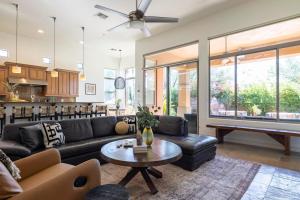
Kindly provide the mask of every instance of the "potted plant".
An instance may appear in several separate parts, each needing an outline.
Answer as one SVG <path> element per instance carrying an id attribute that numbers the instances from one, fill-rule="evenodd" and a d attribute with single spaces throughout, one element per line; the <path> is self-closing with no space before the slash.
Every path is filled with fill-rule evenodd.
<path id="1" fill-rule="evenodd" d="M 139 128 L 142 132 L 143 129 L 143 139 L 145 143 L 147 146 L 151 146 L 154 137 L 153 134 L 152 127 L 154 127 L 158 126 L 159 122 L 155 117 L 152 112 L 150 112 L 149 108 L 145 106 L 138 106 L 138 111 L 136 114 L 138 120 L 138 124 Z"/>
<path id="2" fill-rule="evenodd" d="M 116 109 L 120 109 L 120 104 L 122 100 L 121 99 L 117 99 L 116 102 Z"/>

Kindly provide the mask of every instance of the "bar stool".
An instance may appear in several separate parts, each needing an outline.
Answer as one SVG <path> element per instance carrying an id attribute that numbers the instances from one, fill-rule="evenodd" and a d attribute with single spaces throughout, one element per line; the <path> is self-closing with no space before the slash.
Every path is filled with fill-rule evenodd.
<path id="1" fill-rule="evenodd" d="M 102 114 L 105 116 L 107 116 L 107 105 L 96 105 L 94 113 L 97 118 L 98 114 L 100 116 L 102 116 Z"/>
<path id="2" fill-rule="evenodd" d="M 92 119 L 93 113 L 93 105 L 80 105 L 79 116 L 80 119 L 82 116 L 85 116 L 87 119 L 89 115 Z"/>
<path id="3" fill-rule="evenodd" d="M 61 111 L 60 115 L 62 120 L 64 116 L 69 117 L 67 118 L 71 119 L 73 115 L 74 118 L 75 119 L 78 112 L 77 111 L 77 106 L 70 106 L 64 107 L 66 106 L 61 106 Z"/>
<path id="4" fill-rule="evenodd" d="M 34 121 L 34 106 L 30 107 L 17 107 L 13 106 L 12 109 L 12 115 L 10 117 L 10 123 L 15 123 L 15 120 L 18 119 L 28 119 L 28 121 Z"/>
<path id="5" fill-rule="evenodd" d="M 0 124 L 1 128 L 0 132 L 0 136 L 2 136 L 3 128 L 6 123 L 6 107 L 0 107 Z"/>
<path id="6" fill-rule="evenodd" d="M 57 106 L 39 106 L 39 111 L 37 115 L 37 120 L 40 121 L 41 121 L 42 118 L 49 118 L 51 121 L 54 117 L 54 120 L 57 120 L 58 116 L 57 118 Z"/>

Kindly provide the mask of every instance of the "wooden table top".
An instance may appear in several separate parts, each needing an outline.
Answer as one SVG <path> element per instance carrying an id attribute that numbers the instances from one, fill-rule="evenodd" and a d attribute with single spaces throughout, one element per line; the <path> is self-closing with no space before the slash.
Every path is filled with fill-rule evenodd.
<path id="1" fill-rule="evenodd" d="M 101 154 L 102 158 L 111 163 L 119 165 L 134 167 L 147 167 L 163 165 L 176 161 L 182 157 L 182 152 L 181 148 L 177 145 L 171 142 L 155 138 L 151 147 L 149 148 L 147 153 L 143 154 L 133 154 L 133 148 L 126 148 L 122 147 L 118 148 L 117 145 L 124 144 L 125 140 L 120 140 L 109 143 L 105 145 L 101 148 Z M 135 143 L 137 139 L 126 139 L 131 140 Z"/>

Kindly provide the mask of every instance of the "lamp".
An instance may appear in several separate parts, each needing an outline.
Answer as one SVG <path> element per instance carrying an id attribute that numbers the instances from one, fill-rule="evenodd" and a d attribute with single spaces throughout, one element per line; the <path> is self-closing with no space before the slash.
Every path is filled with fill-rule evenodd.
<path id="1" fill-rule="evenodd" d="M 85 27 L 81 27 L 82 31 L 82 73 L 81 73 L 79 78 L 81 81 L 85 81 L 86 79 L 84 68 L 85 66 L 85 58 L 84 60 L 85 56 L 85 34 L 84 36 Z"/>
<path id="2" fill-rule="evenodd" d="M 51 17 L 53 20 L 53 29 L 54 27 L 53 31 L 54 29 L 53 40 L 53 68 L 51 72 L 51 77 L 53 78 L 57 78 L 58 76 L 58 71 L 55 70 L 56 60 L 55 58 L 56 56 L 55 52 L 56 54 L 56 17 Z"/>
<path id="3" fill-rule="evenodd" d="M 16 53 L 15 66 L 12 66 L 12 73 L 19 74 L 22 72 L 22 68 L 19 66 L 18 65 L 18 23 L 19 13 L 18 4 L 12 4 L 15 6 L 16 10 L 16 39 L 15 37 L 16 41 L 16 48 L 15 46 Z"/>
<path id="4" fill-rule="evenodd" d="M 126 85 L 125 79 L 123 77 L 119 76 L 115 79 L 114 85 L 116 90 L 117 89 L 124 89 Z M 123 50 L 119 49 L 119 54 L 120 52 L 119 57 L 119 72 L 120 74 L 121 63 L 122 55 L 122 51 Z"/>

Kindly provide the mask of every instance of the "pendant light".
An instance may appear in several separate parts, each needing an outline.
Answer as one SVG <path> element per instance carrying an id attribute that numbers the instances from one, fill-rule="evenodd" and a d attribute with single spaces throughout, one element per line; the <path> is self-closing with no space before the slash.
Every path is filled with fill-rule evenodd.
<path id="1" fill-rule="evenodd" d="M 114 85 L 116 90 L 117 89 L 124 89 L 126 85 L 125 79 L 123 77 L 119 76 L 115 79 Z M 123 50 L 119 49 L 119 68 L 118 70 L 120 75 L 121 66 L 122 52 L 122 51 Z"/>
<path id="2" fill-rule="evenodd" d="M 231 61 L 231 59 L 227 57 L 223 59 L 222 60 L 222 64 L 225 65 L 229 64 Z M 225 55 L 228 54 L 228 47 L 227 40 L 227 36 L 225 36 Z"/>
<path id="3" fill-rule="evenodd" d="M 15 6 L 16 10 L 16 36 L 15 40 L 16 38 L 15 46 L 16 44 L 15 48 L 16 52 L 15 62 L 15 66 L 12 66 L 12 73 L 16 74 L 20 74 L 22 72 L 22 68 L 19 66 L 18 65 L 18 27 L 19 29 L 18 25 L 19 26 L 18 22 L 19 18 L 19 13 L 18 4 L 12 4 Z"/>
<path id="4" fill-rule="evenodd" d="M 82 42 L 83 40 L 82 45 L 82 73 L 81 73 L 79 78 L 80 78 L 81 81 L 85 81 L 86 79 L 84 68 L 85 66 L 85 58 L 84 60 L 85 56 L 85 36 L 84 38 L 85 34 L 84 36 L 85 27 L 81 27 L 82 31 Z"/>
<path id="5" fill-rule="evenodd" d="M 56 66 L 56 53 L 55 55 L 56 51 L 56 17 L 51 17 L 53 20 L 53 32 L 54 30 L 53 37 L 53 69 L 51 71 L 51 77 L 53 78 L 57 78 L 58 76 L 58 71 L 55 70 Z"/>

